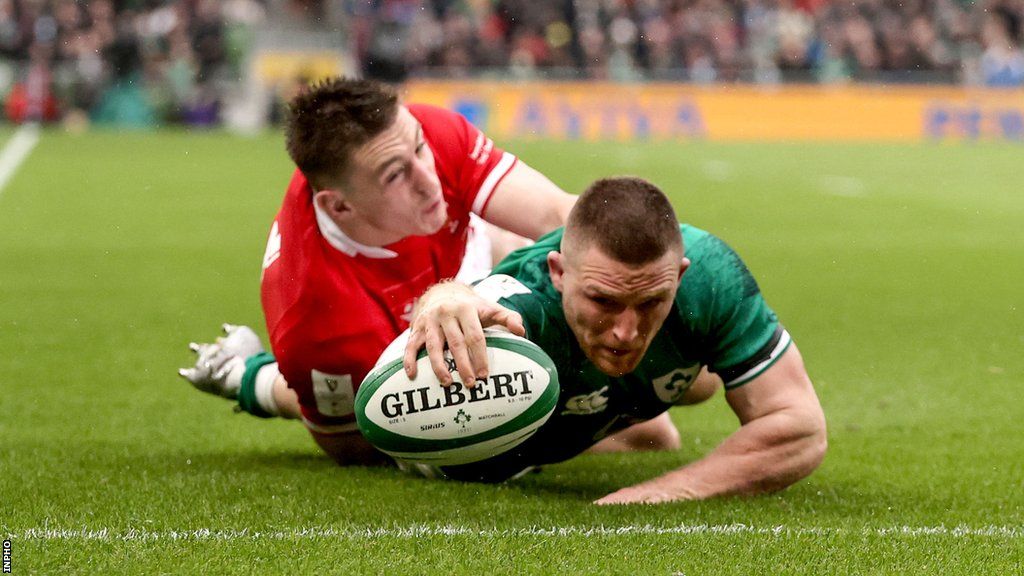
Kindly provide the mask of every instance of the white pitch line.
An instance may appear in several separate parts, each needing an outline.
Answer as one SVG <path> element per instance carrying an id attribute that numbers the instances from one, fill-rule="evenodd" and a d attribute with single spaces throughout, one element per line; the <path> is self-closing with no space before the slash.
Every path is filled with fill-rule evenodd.
<path id="1" fill-rule="evenodd" d="M 40 137 L 40 130 L 38 124 L 30 123 L 21 126 L 0 152 L 0 194 L 2 194 L 8 183 L 21 165 L 27 158 L 38 142 Z"/>
<path id="2" fill-rule="evenodd" d="M 477 529 L 455 526 L 439 526 L 417 525 L 393 528 L 336 529 L 332 528 L 296 528 L 274 531 L 264 531 L 245 529 L 200 529 L 157 531 L 134 528 L 122 531 L 105 528 L 87 529 L 32 528 L 19 532 L 10 532 L 5 537 L 14 540 L 49 541 L 53 540 L 123 542 L 273 540 L 347 540 L 389 538 L 405 539 L 438 536 L 462 536 L 488 538 L 531 537 L 553 538 L 583 536 L 675 535 L 679 536 L 722 535 L 761 535 L 777 537 L 833 536 L 927 537 L 931 536 L 972 537 L 987 537 L 1016 540 L 1024 538 L 1024 526 L 898 526 L 856 529 L 813 527 L 790 527 L 783 525 L 761 527 L 737 523 L 721 525 L 632 526 L 610 527 L 538 527 L 503 529 Z"/>

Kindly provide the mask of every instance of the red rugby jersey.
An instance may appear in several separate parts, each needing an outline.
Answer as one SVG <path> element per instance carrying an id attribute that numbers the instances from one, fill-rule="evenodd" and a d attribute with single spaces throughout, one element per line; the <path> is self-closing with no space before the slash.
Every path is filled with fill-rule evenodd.
<path id="1" fill-rule="evenodd" d="M 282 374 L 297 393 L 307 427 L 322 434 L 355 430 L 353 407 L 355 390 L 388 344 L 407 327 L 415 301 L 433 283 L 456 276 L 465 252 L 470 211 L 482 215 L 492 192 L 517 161 L 515 157 L 493 146 L 493 142 L 458 114 L 430 106 L 409 105 L 410 112 L 422 125 L 423 137 L 435 156 L 435 166 L 448 207 L 448 222 L 432 236 L 410 236 L 385 247 L 367 247 L 353 242 L 327 219 L 318 225 L 310 187 L 301 172 L 296 170 L 271 231 L 263 266 L 261 297 L 271 343 Z"/>

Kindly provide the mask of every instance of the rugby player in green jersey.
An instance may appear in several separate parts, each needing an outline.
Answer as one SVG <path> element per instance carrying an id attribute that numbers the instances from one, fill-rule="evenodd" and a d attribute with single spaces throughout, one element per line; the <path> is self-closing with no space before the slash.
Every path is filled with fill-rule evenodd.
<path id="1" fill-rule="evenodd" d="M 759 287 L 739 257 L 725 243 L 705 231 L 679 223 L 667 198 L 652 184 L 637 178 L 613 178 L 595 182 L 578 200 L 565 227 L 541 238 L 536 244 L 512 253 L 472 290 L 454 282 L 435 286 L 420 301 L 406 354 L 407 373 L 414 374 L 413 354 L 424 345 L 431 354 L 432 367 L 443 383 L 451 380 L 441 355 L 446 342 L 458 363 L 479 374 L 486 353 L 477 318 L 488 316 L 487 306 L 502 306 L 520 313 L 527 335 L 555 360 L 562 388 L 558 406 L 549 420 L 526 442 L 511 451 L 480 463 L 440 469 L 447 478 L 501 482 L 533 466 L 566 460 L 589 449 L 671 448 L 679 445 L 678 434 L 665 413 L 671 406 L 701 402 L 724 385 L 725 396 L 741 427 L 705 457 L 640 484 L 624 488 L 597 500 L 598 504 L 651 503 L 780 490 L 810 474 L 821 463 L 827 447 L 825 418 L 798 350 L 760 294 Z"/>

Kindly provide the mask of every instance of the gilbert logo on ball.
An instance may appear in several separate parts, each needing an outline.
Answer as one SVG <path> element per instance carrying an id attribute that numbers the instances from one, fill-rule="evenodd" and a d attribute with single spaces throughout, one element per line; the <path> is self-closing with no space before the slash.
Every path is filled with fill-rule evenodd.
<path id="1" fill-rule="evenodd" d="M 560 390 L 554 365 L 550 357 L 534 343 L 503 331 L 486 330 L 489 370 L 489 378 L 478 380 L 473 388 L 465 387 L 456 372 L 452 372 L 454 383 L 448 387 L 443 387 L 434 375 L 425 351 L 419 353 L 417 379 L 410 381 L 405 375 L 400 354 L 391 347 L 380 360 L 358 389 L 355 402 L 357 422 L 362 434 L 377 448 L 397 459 L 443 466 L 476 462 L 502 453 L 524 442 L 548 419 L 557 404 Z"/>

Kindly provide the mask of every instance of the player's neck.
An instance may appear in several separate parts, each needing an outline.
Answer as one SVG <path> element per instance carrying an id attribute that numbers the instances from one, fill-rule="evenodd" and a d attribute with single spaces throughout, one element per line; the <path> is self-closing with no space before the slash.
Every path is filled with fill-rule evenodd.
<path id="1" fill-rule="evenodd" d="M 360 254 L 374 258 L 389 258 L 397 255 L 393 252 L 382 247 L 398 241 L 402 237 L 392 238 L 372 226 L 338 222 L 328 214 L 314 205 L 317 223 L 320 233 L 334 248 L 351 256 Z"/>
<path id="2" fill-rule="evenodd" d="M 346 236 L 358 244 L 369 247 L 382 247 L 397 242 L 404 237 L 399 234 L 390 234 L 366 223 L 349 221 L 344 223 L 335 223 L 340 231 Z"/>

